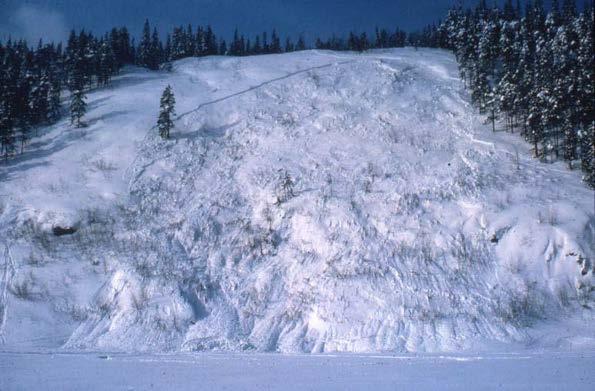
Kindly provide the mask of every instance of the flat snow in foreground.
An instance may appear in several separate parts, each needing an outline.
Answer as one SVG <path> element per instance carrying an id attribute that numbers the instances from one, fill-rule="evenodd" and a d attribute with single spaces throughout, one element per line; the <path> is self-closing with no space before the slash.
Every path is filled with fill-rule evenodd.
<path id="1" fill-rule="evenodd" d="M 20 390 L 126 390 L 239 390 L 261 391 L 272 390 L 295 391 L 318 390 L 388 390 L 478 390 L 591 391 L 595 380 L 595 354 L 555 354 L 457 355 L 433 355 L 425 356 L 403 355 L 309 355 L 235 354 L 142 355 L 72 354 L 14 354 L 0 353 L 0 389 L 5 391 Z"/>

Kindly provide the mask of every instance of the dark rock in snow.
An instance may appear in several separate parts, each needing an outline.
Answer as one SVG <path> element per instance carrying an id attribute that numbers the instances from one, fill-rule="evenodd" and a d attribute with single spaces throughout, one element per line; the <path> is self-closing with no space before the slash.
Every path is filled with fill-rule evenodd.
<path id="1" fill-rule="evenodd" d="M 66 227 L 55 226 L 52 230 L 54 235 L 57 236 L 71 235 L 77 232 L 77 228 L 73 227 Z"/>

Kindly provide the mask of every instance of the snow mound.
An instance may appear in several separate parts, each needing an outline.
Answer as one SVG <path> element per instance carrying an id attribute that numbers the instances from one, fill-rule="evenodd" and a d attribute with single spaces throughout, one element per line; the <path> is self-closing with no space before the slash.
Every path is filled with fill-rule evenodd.
<path id="1" fill-rule="evenodd" d="M 537 343 L 531 333 L 545 319 L 581 318 L 588 331 L 579 338 L 586 347 L 595 337 L 593 330 L 595 222 L 592 191 L 580 183 L 579 174 L 565 170 L 561 164 L 545 164 L 532 160 L 517 135 L 489 132 L 470 104 L 452 55 L 444 51 L 400 49 L 357 54 L 316 51 L 235 59 L 225 58 L 188 59 L 175 63 L 172 72 L 153 75 L 130 69 L 111 90 L 90 94 L 91 108 L 98 99 L 106 112 L 123 112 L 92 126 L 86 139 L 63 150 L 80 157 L 85 151 L 117 162 L 70 168 L 50 197 L 61 201 L 70 193 L 74 202 L 50 202 L 34 195 L 42 181 L 25 183 L 18 171 L 43 173 L 65 164 L 53 153 L 44 158 L 56 167 L 28 168 L 26 160 L 6 169 L 1 192 L 12 192 L 1 205 L 0 227 L 8 237 L 4 284 L 8 293 L 2 304 L 7 317 L 1 329 L 7 344 L 16 347 L 40 326 L 17 331 L 17 316 L 28 318 L 42 307 L 48 316 L 30 320 L 61 336 L 48 339 L 70 348 L 117 350 L 250 350 L 296 352 L 449 351 L 483 346 L 494 341 Z M 169 83 L 174 88 L 180 115 L 170 141 L 161 140 L 151 128 L 161 88 Z M 59 224 L 78 227 L 76 234 L 55 238 L 49 229 Z M 17 288 L 25 278 L 32 289 L 46 289 L 37 296 L 24 297 Z M 30 253 L 46 259 L 42 265 L 25 262 Z M 50 269 L 72 273 L 71 281 L 60 286 L 64 274 Z"/>

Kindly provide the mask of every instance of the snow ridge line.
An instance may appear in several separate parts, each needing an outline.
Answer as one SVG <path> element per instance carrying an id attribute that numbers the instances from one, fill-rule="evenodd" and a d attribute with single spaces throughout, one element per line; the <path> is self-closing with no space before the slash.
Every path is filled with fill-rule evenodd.
<path id="1" fill-rule="evenodd" d="M 226 100 L 255 90 L 278 81 L 284 80 L 300 74 L 306 73 L 313 70 L 322 69 L 330 67 L 334 65 L 344 65 L 352 62 L 355 60 L 348 60 L 350 61 L 335 62 L 326 64 L 319 66 L 312 67 L 293 72 L 277 78 L 271 79 L 254 86 L 248 88 L 242 91 L 207 102 L 201 104 L 195 108 L 179 115 L 175 118 L 175 122 L 199 110 L 204 107 L 218 103 Z"/>

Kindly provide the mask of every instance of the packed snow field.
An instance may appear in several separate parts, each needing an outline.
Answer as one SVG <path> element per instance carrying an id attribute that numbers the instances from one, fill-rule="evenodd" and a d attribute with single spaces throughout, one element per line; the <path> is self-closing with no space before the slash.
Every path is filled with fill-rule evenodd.
<path id="1" fill-rule="evenodd" d="M 215 57 L 177 61 L 171 71 L 149 72 L 134 68 L 126 69 L 110 87 L 89 92 L 88 128 L 72 129 L 66 120 L 40 131 L 24 154 L 0 165 L 0 338 L 4 352 L 74 350 L 141 352 L 182 352 L 211 350 L 277 352 L 442 352 L 538 349 L 591 352 L 595 349 L 594 289 L 595 231 L 594 193 L 580 182 L 580 173 L 566 170 L 562 163 L 545 164 L 530 158 L 529 146 L 516 135 L 491 132 L 469 102 L 453 56 L 446 51 L 405 49 L 354 54 L 319 51 L 241 58 Z M 160 139 L 155 128 L 161 92 L 169 83 L 176 95 L 179 118 L 170 140 Z M 76 229 L 73 235 L 55 236 L 56 227 Z"/>
<path id="2" fill-rule="evenodd" d="M 116 391 L 147 390 L 222 390 L 245 391 L 372 390 L 376 391 L 415 390 L 450 390 L 591 391 L 594 379 L 595 353 L 545 353 L 480 355 L 375 355 L 331 354 L 317 355 L 243 354 L 218 354 L 214 353 L 161 355 L 56 353 L 51 355 L 32 353 L 0 354 L 0 390 L 46 390 L 77 391 L 112 390 Z"/>

